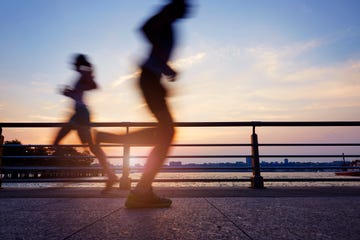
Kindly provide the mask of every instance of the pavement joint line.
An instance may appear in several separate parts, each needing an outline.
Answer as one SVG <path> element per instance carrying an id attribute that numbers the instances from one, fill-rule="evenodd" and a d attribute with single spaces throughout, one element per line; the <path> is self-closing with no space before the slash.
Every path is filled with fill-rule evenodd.
<path id="1" fill-rule="evenodd" d="M 209 200 L 208 198 L 203 198 L 214 208 L 229 221 L 238 229 L 244 234 L 251 240 L 254 240 L 246 231 L 242 229 L 230 218 L 217 207 L 210 201 Z"/>
<path id="2" fill-rule="evenodd" d="M 116 209 L 94 221 L 93 222 L 86 225 L 77 230 L 71 234 L 64 238 L 62 239 L 64 240 L 69 239 L 73 236 L 74 236 L 78 233 L 93 225 L 102 220 L 108 217 L 116 212 L 121 210 L 124 207 L 119 207 L 121 208 Z"/>

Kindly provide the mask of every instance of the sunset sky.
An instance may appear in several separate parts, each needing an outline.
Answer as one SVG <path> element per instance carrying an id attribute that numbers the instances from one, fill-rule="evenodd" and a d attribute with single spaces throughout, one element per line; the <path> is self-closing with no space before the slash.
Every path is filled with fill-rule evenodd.
<path id="1" fill-rule="evenodd" d="M 178 47 L 172 62 L 180 74 L 177 82 L 165 83 L 170 93 L 169 101 L 176 121 L 332 121 L 336 120 L 359 121 L 360 114 L 360 1 L 356 0 L 223 0 L 195 0 L 191 17 L 178 22 Z M 101 88 L 86 95 L 92 114 L 92 120 L 98 122 L 154 121 L 145 106 L 136 84 L 137 65 L 147 53 L 148 46 L 138 30 L 142 23 L 161 5 L 168 1 L 148 0 L 0 0 L 0 122 L 62 122 L 67 120 L 72 102 L 56 92 L 59 86 L 72 83 L 76 76 L 70 65 L 72 53 L 86 53 L 95 66 L 96 79 Z M 50 143 L 54 132 L 39 136 L 19 130 L 15 131 L 5 130 L 10 138 L 16 138 L 28 143 L 37 142 Z M 359 128 L 348 131 L 350 140 L 359 141 Z M 321 132 L 320 140 L 325 139 L 329 132 Z"/>

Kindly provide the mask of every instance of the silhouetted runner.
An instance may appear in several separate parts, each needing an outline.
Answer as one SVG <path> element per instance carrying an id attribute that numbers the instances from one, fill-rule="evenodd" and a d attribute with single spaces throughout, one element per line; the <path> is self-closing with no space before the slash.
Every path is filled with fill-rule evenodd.
<path id="1" fill-rule="evenodd" d="M 96 144 L 93 141 L 90 130 L 90 113 L 84 101 L 84 92 L 91 90 L 96 89 L 97 85 L 94 80 L 93 71 L 92 66 L 85 55 L 81 54 L 76 54 L 74 61 L 74 68 L 80 75 L 73 87 L 66 86 L 61 92 L 64 95 L 73 99 L 75 103 L 75 112 L 67 123 L 65 123 L 59 131 L 54 141 L 53 145 L 58 146 L 60 141 L 72 130 L 76 130 L 82 143 L 87 143 L 92 153 L 96 156 L 100 163 L 108 178 L 104 191 L 108 191 L 118 179 L 114 172 L 109 168 L 106 156 L 100 147 Z"/>
<path id="2" fill-rule="evenodd" d="M 156 175 L 165 161 L 170 146 L 174 136 L 174 122 L 166 101 L 166 90 L 161 81 L 162 74 L 170 81 L 175 81 L 177 76 L 176 71 L 171 68 L 168 63 L 174 49 L 176 38 L 173 25 L 178 19 L 185 18 L 189 8 L 187 1 L 183 0 L 172 0 L 169 4 L 165 5 L 159 12 L 147 20 L 141 29 L 151 47 L 149 56 L 141 66 L 141 73 L 139 81 L 140 88 L 148 107 L 154 115 L 158 122 L 158 126 L 155 128 L 146 129 L 131 133 L 127 135 L 118 135 L 109 133 L 99 132 L 96 138 L 96 142 L 105 142 L 120 143 L 124 142 L 133 143 L 149 143 L 155 145 L 148 158 L 141 178 L 134 190 L 130 192 L 125 204 L 126 208 L 168 207 L 173 203 L 170 199 L 158 197 L 153 191 L 152 184 Z"/>

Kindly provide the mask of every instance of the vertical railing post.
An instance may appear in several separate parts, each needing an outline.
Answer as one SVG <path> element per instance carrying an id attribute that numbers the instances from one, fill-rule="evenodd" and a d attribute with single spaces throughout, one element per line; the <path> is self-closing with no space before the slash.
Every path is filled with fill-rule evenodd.
<path id="1" fill-rule="evenodd" d="M 257 189 L 261 189 L 265 187 L 264 186 L 263 178 L 260 173 L 259 151 L 258 140 L 257 133 L 256 135 L 255 128 L 255 124 L 253 127 L 253 131 L 251 136 L 252 156 L 252 167 L 253 175 L 251 178 L 251 188 Z"/>
<path id="2" fill-rule="evenodd" d="M 131 178 L 129 177 L 130 173 L 130 164 L 129 166 L 130 158 L 130 144 L 125 141 L 123 148 L 123 166 L 122 175 L 120 179 L 120 189 L 125 189 L 127 190 L 131 188 Z M 126 134 L 129 134 L 129 126 L 126 126 Z"/>
<path id="3" fill-rule="evenodd" d="M 2 134 L 2 129 L 0 126 L 0 188 L 2 188 L 2 170 L 1 172 L 2 164 L 2 153 L 4 138 Z"/>

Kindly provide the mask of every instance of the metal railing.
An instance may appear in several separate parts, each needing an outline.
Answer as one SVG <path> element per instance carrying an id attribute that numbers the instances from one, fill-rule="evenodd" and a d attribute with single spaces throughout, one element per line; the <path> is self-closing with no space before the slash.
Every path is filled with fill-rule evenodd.
<path id="1" fill-rule="evenodd" d="M 182 144 L 171 144 L 174 147 L 251 147 L 251 154 L 213 155 L 172 155 L 167 157 L 177 159 L 192 159 L 207 158 L 228 159 L 251 158 L 251 167 L 229 167 L 213 168 L 209 167 L 205 168 L 198 167 L 186 168 L 164 168 L 163 171 L 220 171 L 252 171 L 252 176 L 248 179 L 155 179 L 160 182 L 179 181 L 187 182 L 194 181 L 202 182 L 223 181 L 251 181 L 251 188 L 260 189 L 264 188 L 264 181 L 286 181 L 290 182 L 295 181 L 360 181 L 360 178 L 349 178 L 343 179 L 333 178 L 319 179 L 321 178 L 311 179 L 288 178 L 284 179 L 264 179 L 261 175 L 261 170 L 272 169 L 272 170 L 291 169 L 309 169 L 312 167 L 289 167 L 283 168 L 265 167 L 261 167 L 260 163 L 260 159 L 273 158 L 340 158 L 348 157 L 355 158 L 360 158 L 360 147 L 358 153 L 349 155 L 319 154 L 267 154 L 260 154 L 259 147 L 333 147 L 338 146 L 351 147 L 359 147 L 360 143 L 355 142 L 345 143 L 259 143 L 256 129 L 262 127 L 316 127 L 360 127 L 360 121 L 297 122 L 261 122 L 179 122 L 175 123 L 175 128 L 190 128 L 217 127 L 224 128 L 231 127 L 251 129 L 250 139 L 250 143 L 221 143 L 209 144 L 205 143 L 197 144 L 188 143 Z M 138 181 L 130 178 L 130 171 L 135 168 L 130 167 L 130 158 L 144 158 L 147 156 L 132 156 L 129 150 L 133 147 L 145 146 L 144 145 L 128 144 L 116 144 L 114 145 L 104 145 L 101 147 L 123 147 L 123 154 L 120 156 L 108 156 L 108 158 L 121 158 L 123 161 L 120 170 L 122 174 L 120 181 L 120 187 L 126 189 L 130 188 L 130 183 Z M 1 154 L 3 143 L 2 128 L 56 128 L 61 127 L 64 123 L 0 123 L 0 163 L 1 165 Z M 157 123 L 143 122 L 110 122 L 106 123 L 92 123 L 92 127 L 112 127 L 125 128 L 125 132 L 129 133 L 131 128 L 148 127 L 155 127 Z M 62 182 L 94 182 L 99 180 L 84 178 L 72 178 L 24 179 L 6 179 L 6 183 L 13 181 L 18 182 L 41 181 Z M 18 171 L 29 172 L 39 170 L 45 170 L 52 171 L 61 170 L 65 172 L 78 169 L 76 168 L 46 167 L 39 168 L 29 167 L 6 167 L 1 166 L 0 171 L 1 176 L 4 176 L 4 171 L 13 169 Z M 359 170 L 359 167 L 339 166 L 318 166 L 314 169 L 354 169 Z M 67 145 L 65 146 L 77 147 L 85 145 Z M 28 146 L 52 146 L 50 145 L 25 145 Z M 39 156 L 27 156 L 27 158 L 36 158 Z M 91 170 L 98 169 L 100 172 L 100 168 L 91 168 Z M 9 156 L 3 156 L 2 158 L 9 158 Z M 94 175 L 99 174 L 99 172 L 95 172 Z M 17 156 L 11 156 L 13 159 Z"/>

